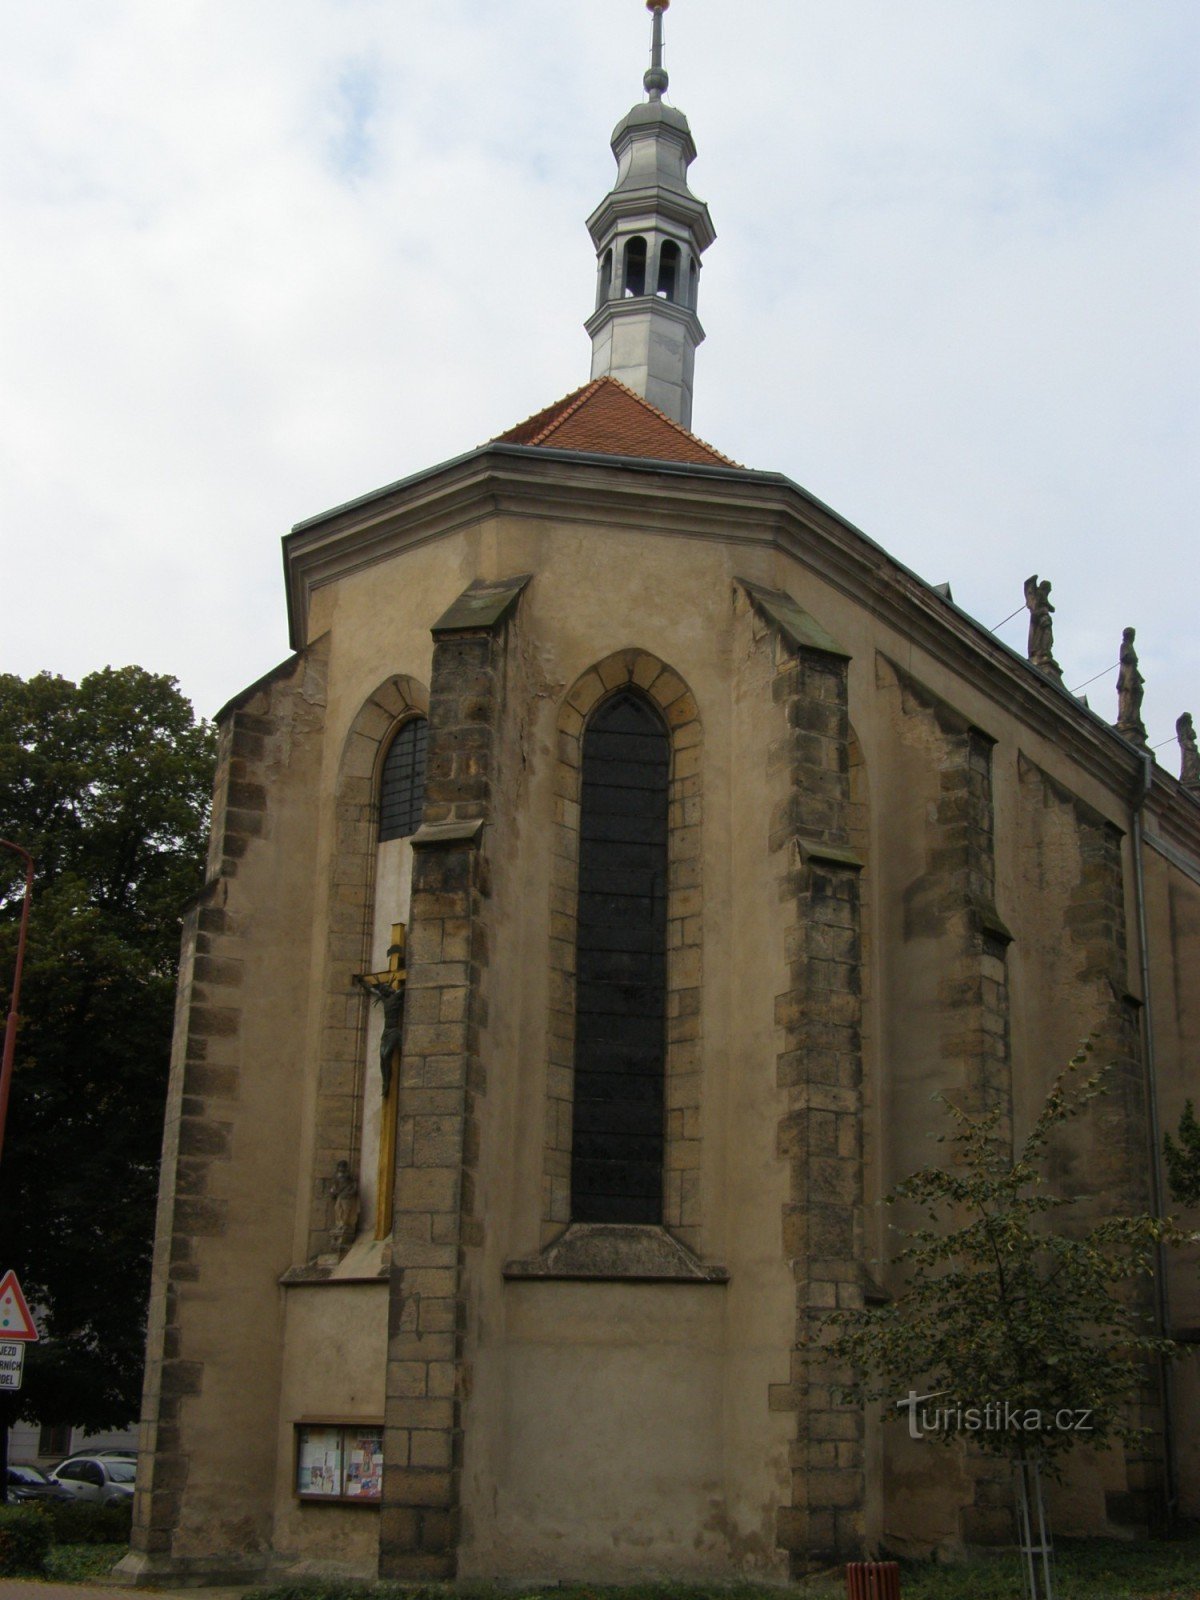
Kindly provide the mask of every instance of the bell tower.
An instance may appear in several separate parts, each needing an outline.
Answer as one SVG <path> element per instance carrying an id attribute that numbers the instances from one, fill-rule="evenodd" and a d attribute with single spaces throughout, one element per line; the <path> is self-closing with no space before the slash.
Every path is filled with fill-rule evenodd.
<path id="1" fill-rule="evenodd" d="M 663 15 L 671 0 L 646 0 L 653 17 L 652 62 L 643 79 L 648 101 L 634 106 L 613 131 L 611 146 L 619 168 L 615 186 L 587 221 L 598 256 L 597 307 L 585 325 L 593 343 L 592 378 L 612 375 L 686 428 L 691 426 L 694 354 L 705 335 L 697 314 L 700 257 L 716 237 L 707 206 L 690 193 L 686 172 L 697 153 L 685 115 L 662 101 L 669 79 L 663 65 Z"/>

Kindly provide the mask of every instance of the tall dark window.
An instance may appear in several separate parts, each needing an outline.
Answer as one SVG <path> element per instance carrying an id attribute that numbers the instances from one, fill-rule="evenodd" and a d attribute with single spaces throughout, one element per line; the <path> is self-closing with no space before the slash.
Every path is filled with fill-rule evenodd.
<path id="1" fill-rule="evenodd" d="M 428 724 L 425 718 L 418 717 L 405 722 L 395 736 L 384 760 L 380 782 L 379 843 L 415 833 L 421 823 L 425 789 Z"/>
<path id="2" fill-rule="evenodd" d="M 644 237 L 636 236 L 626 242 L 624 254 L 624 291 L 626 296 L 639 297 L 644 296 L 646 292 L 647 260 L 647 245 Z"/>
<path id="3" fill-rule="evenodd" d="M 647 700 L 623 691 L 603 704 L 588 723 L 583 739 L 578 898 L 571 1213 L 576 1222 L 660 1223 L 663 1202 L 666 928 L 669 737 L 661 718 Z"/>
<path id="4" fill-rule="evenodd" d="M 678 283 L 681 254 L 678 245 L 671 241 L 665 241 L 660 249 L 659 272 L 656 294 L 671 302 L 677 301 L 678 293 Z"/>

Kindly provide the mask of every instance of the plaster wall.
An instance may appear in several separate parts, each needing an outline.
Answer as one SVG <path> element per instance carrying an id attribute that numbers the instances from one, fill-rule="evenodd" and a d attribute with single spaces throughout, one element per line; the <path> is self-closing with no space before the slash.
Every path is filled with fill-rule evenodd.
<path id="1" fill-rule="evenodd" d="M 183 1354 L 204 1367 L 200 1390 L 182 1401 L 190 1461 L 175 1539 L 177 1557 L 273 1546 L 282 1560 L 373 1571 L 375 1513 L 366 1507 L 298 1506 L 291 1491 L 293 1424 L 302 1416 L 382 1414 L 387 1284 L 331 1282 L 276 1289 L 281 1272 L 304 1261 L 329 1174 L 315 1170 L 328 928 L 356 915 L 367 960 L 372 928 L 340 901 L 333 813 L 349 732 L 366 699 L 393 674 L 430 682 L 432 624 L 473 579 L 532 573 L 507 639 L 493 803 L 482 846 L 491 875 L 475 1195 L 482 1232 L 467 1246 L 461 1575 L 618 1577 L 686 1571 L 785 1577 L 774 1521 L 786 1497 L 796 1418 L 778 1403 L 790 1383 L 797 1294 L 780 1229 L 789 1171 L 776 1142 L 783 1101 L 776 1080 L 775 998 L 787 987 L 784 912 L 770 836 L 768 753 L 778 733 L 767 653 L 734 602 L 736 577 L 788 592 L 850 656 L 849 705 L 870 811 L 863 819 L 872 938 L 864 950 L 867 1217 L 862 1253 L 871 1270 L 887 1239 L 874 1200 L 934 1152 L 932 1091 L 961 1088 L 962 1063 L 943 1049 L 944 977 L 960 946 L 952 891 L 938 877 L 939 801 L 950 745 L 934 701 L 993 738 L 996 907 L 1015 935 L 1009 958 L 1014 1126 L 1019 1138 L 1078 1039 L 1095 1025 L 1098 992 L 1081 946 L 1062 934 L 1084 878 L 1078 802 L 1121 829 L 1127 803 L 1010 707 L 926 652 L 798 556 L 740 536 L 681 538 L 607 520 L 593 508 L 585 518 L 497 514 L 318 590 L 309 614 L 314 633 L 327 631 L 330 673 L 321 731 L 299 719 L 270 762 L 266 832 L 247 848 L 221 890 L 244 938 L 239 1086 L 221 1112 L 229 1145 L 214 1183 L 230 1225 L 194 1244 L 200 1287 L 179 1286 Z M 570 686 L 594 663 L 634 645 L 659 657 L 693 692 L 703 728 L 701 1014 L 697 1255 L 729 1270 L 728 1284 L 506 1281 L 505 1262 L 536 1255 L 543 1240 L 542 1174 L 554 925 L 551 858 L 558 709 Z M 1179 951 L 1173 973 L 1154 993 L 1166 1106 L 1180 1106 L 1194 1062 L 1200 909 L 1195 883 L 1156 867 L 1150 876 L 1152 938 Z M 903 1441 L 871 1475 L 869 1531 L 952 1545 L 974 1481 L 959 1457 Z M 1105 1526 L 1104 1487 L 1120 1487 L 1120 1454 L 1070 1503 L 1081 1527 Z M 374 1075 L 373 1041 L 347 963 L 343 1017 L 362 1032 L 363 1074 Z M 359 1139 L 368 1181 L 372 1110 L 361 1094 L 344 1127 L 348 1155 Z M 1095 1132 L 1059 1154 L 1062 1181 L 1086 1186 Z M 927 696 L 906 706 L 897 665 Z M 399 918 L 376 898 L 375 935 Z M 1177 1302 L 1200 1313 L 1183 1272 Z M 379 887 L 404 898 L 394 872 Z"/>
<path id="2" fill-rule="evenodd" d="M 286 1291 L 279 1421 L 273 1445 L 276 1453 L 274 1549 L 277 1561 L 302 1574 L 313 1563 L 323 1571 L 341 1570 L 353 1575 L 371 1575 L 375 1567 L 378 1542 L 378 1509 L 374 1506 L 301 1503 L 295 1495 L 295 1423 L 302 1419 L 383 1422 L 387 1310 L 387 1283 L 372 1283 L 321 1283 L 293 1286 Z"/>

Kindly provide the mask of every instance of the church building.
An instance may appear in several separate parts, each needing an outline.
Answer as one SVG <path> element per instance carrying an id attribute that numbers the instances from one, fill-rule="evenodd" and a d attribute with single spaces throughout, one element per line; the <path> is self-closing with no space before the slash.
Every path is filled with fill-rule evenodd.
<path id="1" fill-rule="evenodd" d="M 867 1551 L 927 1552 L 1010 1538 L 1009 1481 L 986 1457 L 916 1439 L 842 1399 L 801 1347 L 826 1310 L 893 1293 L 900 1283 L 881 1195 L 934 1155 L 938 1091 L 971 1112 L 995 1107 L 1020 1139 L 1083 1036 L 1113 1068 L 1109 1093 L 1059 1154 L 1056 1177 L 1090 1217 L 1167 1208 L 1157 1149 L 1196 1086 L 1200 994 L 1200 780 L 1167 772 L 1146 750 L 1135 655 L 1116 728 L 1064 689 L 1035 579 L 1027 660 L 785 475 L 742 467 L 690 432 L 703 257 L 716 233 L 688 178 L 697 149 L 662 68 L 663 0 L 651 0 L 654 44 L 645 97 L 615 127 L 616 183 L 588 220 L 597 263 L 590 381 L 488 444 L 300 524 L 283 541 L 293 655 L 223 708 L 207 883 L 186 917 L 159 1209 L 130 1580 L 199 1583 L 313 1572 L 404 1579 L 750 1578 L 771 1581 Z M 1200 1516 L 1200 1382 L 1186 1363 L 1142 1404 L 1145 1445 L 1078 1456 L 1053 1503 L 1058 1531 L 1114 1534 L 1148 1525 L 1169 1500 Z M 1200 1274 L 1184 1256 L 1156 1286 L 1154 1313 L 1179 1338 L 1200 1338 Z"/>

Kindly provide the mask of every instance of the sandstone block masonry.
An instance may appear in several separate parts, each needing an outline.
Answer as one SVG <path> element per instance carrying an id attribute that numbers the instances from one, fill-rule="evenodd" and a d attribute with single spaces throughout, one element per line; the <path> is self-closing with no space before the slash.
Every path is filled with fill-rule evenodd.
<path id="1" fill-rule="evenodd" d="M 789 987 L 776 998 L 775 1019 L 781 1038 L 775 1071 L 787 1104 L 778 1129 L 778 1152 L 789 1164 L 789 1196 L 782 1216 L 782 1244 L 795 1284 L 795 1336 L 788 1383 L 771 1387 L 770 1409 L 796 1412 L 796 1432 L 790 1455 L 790 1499 L 777 1512 L 777 1543 L 787 1552 L 794 1577 L 817 1563 L 860 1552 L 864 1536 L 865 1490 L 862 1410 L 836 1399 L 837 1371 L 809 1348 L 823 1314 L 833 1307 L 862 1304 L 862 944 L 859 857 L 853 852 L 847 658 L 832 640 L 825 639 L 788 597 L 745 585 L 753 606 L 771 630 L 765 638 L 778 655 L 772 694 L 785 726 L 769 752 L 769 790 L 775 798 L 769 846 L 779 859 L 779 895 L 788 912 L 785 937 Z"/>
<path id="2" fill-rule="evenodd" d="M 382 1577 L 402 1579 L 452 1578 L 456 1573 L 460 1523 L 463 1401 L 471 1380 L 464 1347 L 471 1264 L 483 1239 L 483 1220 L 476 1214 L 474 1182 L 479 1140 L 475 1101 L 487 1091 L 479 1055 L 480 1030 L 486 1023 L 488 864 L 482 837 L 491 809 L 498 732 L 503 714 L 503 665 L 511 614 L 526 579 L 500 584 L 474 583 L 436 625 L 430 697 L 428 770 L 424 824 L 415 836 L 405 1024 L 401 1064 L 389 1315 L 379 1570 Z"/>
<path id="3" fill-rule="evenodd" d="M 247 1259 L 287 1262 L 293 1218 L 290 1202 L 260 1203 L 248 1215 L 237 1185 L 266 1119 L 258 1116 L 261 1095 L 272 1090 L 257 1047 L 262 1011 L 261 926 L 255 928 L 256 880 L 264 857 L 295 845 L 267 801 L 271 785 L 285 767 L 300 785 L 313 785 L 324 722 L 327 640 L 322 638 L 245 692 L 217 717 L 221 728 L 207 884 L 185 916 L 171 1076 L 165 1125 L 140 1439 L 141 1463 L 127 1571 L 137 1579 L 160 1573 L 206 1577 L 257 1572 L 271 1541 L 270 1496 L 279 1351 L 260 1337 L 275 1324 L 276 1294 L 271 1273 L 247 1272 Z M 217 1473 L 241 1509 L 212 1525 L 203 1516 L 214 1468 L 204 1449 L 205 1415 L 229 1405 L 234 1388 L 249 1442 Z M 280 1148 L 297 1148 L 296 1106 L 274 1099 Z M 227 1358 L 238 1341 L 256 1353 L 256 1381 L 240 1385 Z M 281 923 L 299 921 L 302 879 L 273 898 Z M 216 1309 L 223 1291 L 238 1295 L 239 1317 L 234 1327 Z M 286 1072 L 295 1040 L 277 1040 L 278 1070 Z M 295 1015 L 303 1013 L 298 992 L 291 1000 Z"/>

